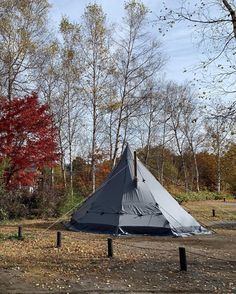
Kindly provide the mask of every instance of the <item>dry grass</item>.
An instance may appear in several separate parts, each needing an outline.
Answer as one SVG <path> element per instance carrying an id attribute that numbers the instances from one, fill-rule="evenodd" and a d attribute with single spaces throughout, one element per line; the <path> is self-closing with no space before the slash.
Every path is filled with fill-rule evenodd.
<path id="1" fill-rule="evenodd" d="M 217 200 L 213 201 L 208 200 L 210 201 L 189 202 L 183 203 L 183 205 L 187 211 L 189 211 L 195 218 L 201 222 L 206 224 L 207 225 L 214 223 L 212 222 L 227 221 L 236 221 L 236 201 L 234 200 L 228 200 L 225 202 L 222 200 Z M 213 208 L 215 211 L 215 217 L 212 216 L 212 212 Z"/>

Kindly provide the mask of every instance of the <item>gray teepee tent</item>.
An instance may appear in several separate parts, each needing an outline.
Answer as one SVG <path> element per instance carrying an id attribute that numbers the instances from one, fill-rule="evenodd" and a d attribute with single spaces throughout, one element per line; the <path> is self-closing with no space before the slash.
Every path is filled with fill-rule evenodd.
<path id="1" fill-rule="evenodd" d="M 140 234 L 163 235 L 171 235 L 180 236 L 192 234 L 203 234 L 209 232 L 204 228 L 188 213 L 181 207 L 178 203 L 164 188 L 147 169 L 136 157 L 136 153 L 132 153 L 128 145 L 127 145 L 118 164 L 112 171 L 107 179 L 83 204 L 73 215 L 67 226 L 70 230 L 118 234 Z"/>

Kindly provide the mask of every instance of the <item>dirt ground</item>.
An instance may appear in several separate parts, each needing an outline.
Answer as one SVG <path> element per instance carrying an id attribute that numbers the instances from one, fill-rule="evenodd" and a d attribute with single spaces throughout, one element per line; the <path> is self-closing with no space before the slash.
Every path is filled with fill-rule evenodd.
<path id="1" fill-rule="evenodd" d="M 0 225 L 0 294 L 9 293 L 13 294 L 76 293 L 221 293 L 236 293 L 236 221 L 236 201 L 225 203 L 221 201 L 206 201 L 202 203 L 188 203 L 184 206 L 200 221 L 212 228 L 214 234 L 181 238 L 140 236 L 112 237 L 114 254 L 113 258 L 107 258 L 107 238 L 111 236 L 71 232 L 64 230 L 63 226 L 59 224 L 47 229 L 55 220 L 31 220 Z M 188 267 L 187 273 L 179 270 L 179 255 L 178 250 L 180 246 L 186 248 Z M 56 233 L 59 229 L 62 233 L 62 248 L 55 248 Z M 24 240 L 20 241 L 16 239 L 17 227 L 20 223 L 23 228 Z M 211 216 L 212 209 L 216 209 L 216 218 Z"/>

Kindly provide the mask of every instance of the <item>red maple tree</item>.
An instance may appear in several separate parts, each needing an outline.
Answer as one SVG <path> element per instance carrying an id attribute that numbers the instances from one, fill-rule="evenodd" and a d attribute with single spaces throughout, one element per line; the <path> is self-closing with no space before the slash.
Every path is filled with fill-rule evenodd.
<path id="1" fill-rule="evenodd" d="M 4 174 L 4 182 L 7 188 L 13 187 L 26 186 L 32 185 L 36 180 L 40 170 L 46 167 L 51 167 L 56 164 L 56 163 L 59 158 L 59 154 L 57 150 L 57 131 L 53 124 L 53 120 L 47 104 L 40 104 L 36 93 L 22 98 L 14 98 L 10 101 L 3 98 L 0 101 L 0 162 L 7 161 L 8 164 Z"/>

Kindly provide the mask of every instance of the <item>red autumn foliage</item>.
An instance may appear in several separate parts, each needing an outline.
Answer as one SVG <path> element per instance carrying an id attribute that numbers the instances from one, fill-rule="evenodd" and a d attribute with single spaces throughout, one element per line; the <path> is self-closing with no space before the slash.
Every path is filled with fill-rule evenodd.
<path id="1" fill-rule="evenodd" d="M 101 185 L 105 180 L 111 171 L 111 162 L 106 160 L 102 162 L 97 165 L 96 180 L 96 185 L 97 187 Z"/>
<path id="2" fill-rule="evenodd" d="M 4 181 L 7 188 L 11 187 L 28 186 L 33 184 L 39 174 L 39 171 L 45 167 L 49 167 L 54 166 L 59 157 L 57 150 L 57 131 L 53 124 L 52 116 L 50 115 L 48 105 L 39 103 L 37 95 L 34 92 L 32 95 L 26 96 L 23 98 L 14 98 L 10 101 L 3 98 L 0 101 L 0 162 L 6 159 L 9 163 L 4 175 Z"/>
<path id="3" fill-rule="evenodd" d="M 89 195 L 92 191 L 91 186 L 92 188 L 92 185 L 91 164 L 87 162 L 82 158 L 78 156 L 73 162 L 74 182 L 74 187 L 77 192 L 81 195 L 85 197 Z M 107 177 L 111 170 L 111 162 L 107 160 L 104 160 L 103 156 L 104 155 L 100 154 L 98 159 L 98 155 L 96 158 L 97 162 L 96 163 L 96 188 L 98 188 L 104 181 Z"/>
<path id="4" fill-rule="evenodd" d="M 73 164 L 74 183 L 74 187 L 77 192 L 84 197 L 89 195 L 92 192 L 91 187 L 91 166 L 82 158 L 78 156 L 74 159 Z"/>

